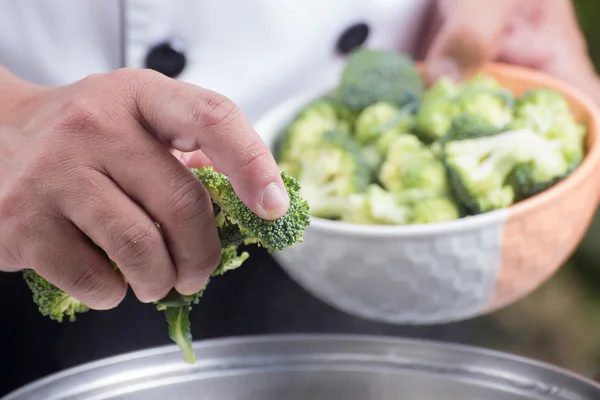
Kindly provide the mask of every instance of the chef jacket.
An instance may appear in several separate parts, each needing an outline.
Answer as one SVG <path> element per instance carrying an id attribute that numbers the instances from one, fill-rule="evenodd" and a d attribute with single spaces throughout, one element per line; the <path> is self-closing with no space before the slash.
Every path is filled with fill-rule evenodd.
<path id="1" fill-rule="evenodd" d="M 344 64 L 346 54 L 355 47 L 363 45 L 412 53 L 430 0 L 130 0 L 0 0 L 0 64 L 33 83 L 52 85 L 68 84 L 92 73 L 108 72 L 121 67 L 152 68 L 172 77 L 222 93 L 235 101 L 252 121 L 273 106 L 300 90 L 336 76 Z"/>

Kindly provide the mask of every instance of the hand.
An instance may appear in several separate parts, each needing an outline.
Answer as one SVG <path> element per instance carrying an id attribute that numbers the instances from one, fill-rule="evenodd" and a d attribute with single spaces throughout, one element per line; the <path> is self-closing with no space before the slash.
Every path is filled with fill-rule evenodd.
<path id="1" fill-rule="evenodd" d="M 0 270 L 12 271 L 30 268 L 92 309 L 114 308 L 125 296 L 126 286 L 122 278 L 110 268 L 108 261 L 92 244 L 89 239 L 106 252 L 117 264 L 138 298 L 144 302 L 158 301 L 173 288 L 186 295 L 199 291 L 220 260 L 220 246 L 209 196 L 198 180 L 169 150 L 196 153 L 228 176 L 242 201 L 262 218 L 271 219 L 279 218 L 287 211 L 289 200 L 274 159 L 268 149 L 236 106 L 228 99 L 214 92 L 170 79 L 152 71 L 123 69 L 112 73 L 93 75 L 68 86 L 51 88 L 28 84 L 0 70 L 0 169 Z M 162 236 L 154 222 L 160 222 Z"/>
<path id="2" fill-rule="evenodd" d="M 483 63 L 491 60 L 524 66 L 540 70 L 556 76 L 578 87 L 600 103 L 600 87 L 594 67 L 587 53 L 586 42 L 580 30 L 571 1 L 566 0 L 436 0 L 427 25 L 427 31 L 420 46 L 420 56 L 426 60 L 428 81 L 433 81 L 443 74 L 456 79 L 461 79 L 475 72 Z"/>

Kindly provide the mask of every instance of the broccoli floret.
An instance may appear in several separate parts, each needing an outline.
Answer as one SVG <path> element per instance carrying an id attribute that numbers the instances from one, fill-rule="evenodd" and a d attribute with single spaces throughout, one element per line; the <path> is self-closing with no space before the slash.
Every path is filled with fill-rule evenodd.
<path id="1" fill-rule="evenodd" d="M 514 99 L 510 92 L 502 88 L 494 78 L 481 74 L 459 84 L 455 84 L 447 78 L 442 78 L 428 91 L 423 95 L 421 106 L 416 114 L 415 129 L 426 142 L 435 141 L 445 136 L 448 132 L 455 117 L 461 114 L 467 114 L 479 117 L 497 129 L 502 130 L 511 122 Z"/>
<path id="2" fill-rule="evenodd" d="M 62 322 L 64 318 L 68 318 L 72 322 L 76 320 L 76 314 L 84 313 L 90 310 L 83 304 L 43 278 L 34 271 L 30 269 L 25 269 L 22 273 L 25 281 L 32 292 L 34 302 L 38 307 L 39 312 L 43 315 L 55 321 Z"/>
<path id="3" fill-rule="evenodd" d="M 412 126 L 413 118 L 411 113 L 414 107 L 413 104 L 400 108 L 393 104 L 385 102 L 378 102 L 369 106 L 360 113 L 356 119 L 355 128 L 353 139 L 360 146 L 363 157 L 369 166 L 371 171 L 372 180 L 376 179 L 379 170 L 387 152 L 389 145 L 395 138 L 408 132 Z"/>
<path id="4" fill-rule="evenodd" d="M 412 204 L 410 225 L 451 221 L 461 217 L 459 208 L 452 198 L 448 196 L 435 196 L 416 201 Z"/>
<path id="5" fill-rule="evenodd" d="M 395 225 L 422 224 L 454 220 L 460 217 L 459 209 L 453 200 L 447 196 L 434 195 L 432 192 L 415 190 L 399 193 L 390 193 L 377 184 L 371 184 L 364 193 L 350 196 L 349 200 L 345 206 L 341 221 L 356 224 L 383 225 Z"/>
<path id="6" fill-rule="evenodd" d="M 263 220 L 251 211 L 236 195 L 228 178 L 210 167 L 191 170 L 202 183 L 210 194 L 222 249 L 220 262 L 210 278 L 221 275 L 240 266 L 250 257 L 247 252 L 239 252 L 237 247 L 243 243 L 253 243 L 266 248 L 269 252 L 278 251 L 291 247 L 303 240 L 304 231 L 311 221 L 308 203 L 299 196 L 300 187 L 297 181 L 287 173 L 282 172 L 281 177 L 290 197 L 290 205 L 286 215 L 276 220 Z M 173 290 L 163 299 L 155 303 L 157 310 L 165 312 L 170 337 L 181 349 L 185 362 L 191 363 L 195 362 L 189 316 L 192 306 L 198 304 L 207 286 L 193 295 L 183 295 Z M 66 317 L 74 322 L 76 313 L 86 312 L 90 309 L 47 281 L 32 270 L 24 270 L 23 275 L 33 294 L 33 299 L 42 314 L 60 322 Z M 116 264 L 109 259 L 114 269 L 120 272 Z"/>
<path id="7" fill-rule="evenodd" d="M 459 98 L 459 104 L 460 112 L 475 115 L 482 116 L 488 123 L 497 128 L 504 128 L 512 121 L 512 109 L 513 101 L 509 94 L 505 92 L 501 92 L 480 90 L 474 90 L 470 93 L 464 90 Z"/>
<path id="8" fill-rule="evenodd" d="M 415 117 L 415 129 L 424 140 L 429 141 L 434 141 L 444 136 L 449 128 L 454 117 L 460 113 L 460 109 L 456 100 L 458 96 L 458 88 L 450 79 L 442 77 L 432 87 L 423 94 L 420 105 Z"/>
<path id="9" fill-rule="evenodd" d="M 509 178 L 510 183 L 514 188 L 516 201 L 520 201 L 531 197 L 553 186 L 568 176 L 571 170 L 561 151 L 560 142 L 544 140 L 536 150 L 535 158 L 528 163 L 516 167 Z"/>
<path id="10" fill-rule="evenodd" d="M 285 172 L 280 173 L 290 198 L 290 207 L 284 216 L 276 220 L 265 220 L 259 217 L 240 200 L 227 177 L 210 167 L 205 167 L 200 169 L 191 169 L 210 194 L 213 205 L 219 235 L 223 249 L 220 264 L 211 276 L 221 275 L 230 270 L 240 267 L 249 256 L 246 251 L 238 255 L 237 246 L 243 243 L 252 243 L 265 248 L 270 252 L 280 251 L 302 241 L 305 228 L 310 224 L 309 204 L 299 196 L 300 187 L 295 179 Z M 188 315 L 193 304 L 197 304 L 204 291 L 190 296 L 183 296 L 174 291 L 165 299 L 158 303 L 157 308 L 165 311 L 171 339 L 180 347 L 186 362 L 194 362 L 195 358 L 191 344 L 191 335 Z"/>
<path id="11" fill-rule="evenodd" d="M 359 48 L 351 53 L 348 58 L 344 70 L 342 71 L 338 93 L 347 108 L 354 110 L 361 110 L 376 102 L 388 102 L 401 107 L 407 104 L 419 101 L 424 87 L 422 79 L 412 59 L 405 55 L 393 51 Z"/>
<path id="12" fill-rule="evenodd" d="M 561 172 L 552 163 L 556 161 L 556 147 L 553 143 L 534 133 L 524 130 L 502 132 L 495 135 L 490 135 L 446 142 L 443 151 L 451 186 L 457 199 L 465 208 L 468 214 L 474 215 L 510 206 L 518 199 L 516 193 L 519 189 L 511 184 L 511 177 L 516 168 L 526 165 L 532 165 L 531 171 L 536 171 L 536 179 L 542 177 L 547 178 Z"/>
<path id="13" fill-rule="evenodd" d="M 171 340 L 180 348 L 185 362 L 191 364 L 196 361 L 195 354 L 192 347 L 192 342 L 191 325 L 189 319 L 189 315 L 193 305 L 198 304 L 207 286 L 201 291 L 192 295 L 183 295 L 173 290 L 163 299 L 156 303 L 157 310 L 165 312 L 165 317 L 168 327 L 168 333 Z M 238 255 L 238 247 L 234 245 L 222 248 L 222 255 L 219 265 L 211 275 L 211 277 L 222 275 L 226 272 L 240 267 L 249 257 L 249 252 L 243 252 Z"/>
<path id="14" fill-rule="evenodd" d="M 580 164 L 584 156 L 585 150 L 585 139 L 587 132 L 585 125 L 578 123 L 571 111 L 568 103 L 562 94 L 552 90 L 540 88 L 531 90 L 517 99 L 511 129 L 528 129 L 545 137 L 552 140 L 558 140 L 561 144 L 563 155 L 571 171 Z"/>
<path id="15" fill-rule="evenodd" d="M 431 150 L 412 135 L 404 135 L 397 138 L 391 143 L 385 160 L 380 170 L 379 179 L 384 188 L 393 193 L 405 193 L 409 191 L 422 191 L 436 195 L 447 193 L 449 190 L 445 168 L 442 162 Z"/>
<path id="16" fill-rule="evenodd" d="M 344 222 L 358 224 L 383 225 L 402 225 L 408 223 L 410 216 L 410 208 L 400 203 L 395 195 L 391 193 L 380 186 L 376 184 L 372 184 L 367 187 L 364 193 L 351 195 L 344 207 L 340 220 Z"/>
<path id="17" fill-rule="evenodd" d="M 391 144 L 396 138 L 402 135 L 407 134 L 399 130 L 394 129 L 390 129 L 382 133 L 377 139 L 374 145 L 374 147 L 377 151 L 381 159 L 384 159 L 388 152 Z"/>
<path id="18" fill-rule="evenodd" d="M 370 144 L 372 145 L 366 145 L 360 148 L 361 157 L 368 169 L 370 174 L 370 181 L 375 180 L 384 158 L 384 154 L 380 152 L 376 145 Z"/>
<path id="19" fill-rule="evenodd" d="M 385 102 L 378 102 L 367 107 L 358 115 L 355 126 L 355 139 L 359 145 L 363 145 L 377 141 L 383 134 L 391 131 L 397 134 L 403 134 L 411 130 L 413 122 L 413 116 L 411 113 L 414 108 L 413 104 L 401 108 L 393 104 Z"/>
<path id="20" fill-rule="evenodd" d="M 340 218 L 341 209 L 349 195 L 363 192 L 371 180 L 370 168 L 363 155 L 349 135 L 332 132 L 327 132 L 319 143 L 304 150 L 297 178 L 301 187 L 299 195 L 309 203 L 311 216 L 334 219 Z"/>
<path id="21" fill-rule="evenodd" d="M 451 125 L 446 135 L 439 142 L 444 143 L 450 141 L 488 136 L 497 134 L 502 132 L 503 130 L 492 124 L 482 116 L 465 113 L 461 113 L 454 117 L 451 123 Z"/>
<path id="22" fill-rule="evenodd" d="M 184 361 L 189 364 L 195 363 L 196 359 L 192 344 L 193 338 L 191 332 L 191 325 L 189 320 L 189 316 L 193 305 L 198 304 L 205 290 L 206 286 L 201 291 L 192 295 L 183 295 L 173 290 L 163 299 L 156 303 L 157 310 L 165 312 L 165 317 L 168 327 L 168 333 L 170 338 L 180 349 L 182 353 Z M 211 277 L 222 275 L 226 272 L 240 267 L 249 257 L 249 252 L 243 252 L 238 255 L 238 247 L 233 245 L 222 249 L 222 255 L 219 265 L 211 275 Z"/>
<path id="23" fill-rule="evenodd" d="M 301 159 L 306 148 L 318 143 L 326 132 L 332 131 L 350 133 L 353 129 L 354 120 L 355 118 L 350 110 L 346 110 L 343 106 L 331 100 L 319 99 L 306 107 L 296 116 L 276 142 L 274 152 L 278 162 L 288 162 L 293 163 Z"/>
<path id="24" fill-rule="evenodd" d="M 265 248 L 270 252 L 279 251 L 286 249 L 303 240 L 303 234 L 310 221 L 309 207 L 307 202 L 300 195 L 300 186 L 295 178 L 282 171 L 281 176 L 290 198 L 290 205 L 286 214 L 281 218 L 274 220 L 268 220 L 262 219 L 243 203 L 234 190 L 228 178 L 211 167 L 205 167 L 200 169 L 192 169 L 192 171 L 203 184 L 208 191 L 212 200 L 218 207 L 217 224 L 221 218 L 224 222 L 236 225 L 243 236 L 246 243 L 253 243 Z"/>

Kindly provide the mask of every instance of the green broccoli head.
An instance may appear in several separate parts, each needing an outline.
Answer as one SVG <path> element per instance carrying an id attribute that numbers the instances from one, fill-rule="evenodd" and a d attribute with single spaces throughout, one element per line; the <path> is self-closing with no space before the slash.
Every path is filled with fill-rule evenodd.
<path id="1" fill-rule="evenodd" d="M 523 164 L 517 166 L 510 175 L 509 180 L 515 191 L 515 197 L 516 201 L 521 201 L 531 197 L 553 186 L 557 183 L 566 178 L 572 171 L 572 167 L 568 164 L 563 155 L 560 142 L 549 140 L 541 140 L 536 150 L 535 156 L 530 162 Z"/>
<path id="2" fill-rule="evenodd" d="M 422 79 L 412 59 L 400 53 L 373 49 L 359 48 L 350 54 L 341 76 L 338 93 L 347 108 L 354 110 L 361 110 L 377 102 L 385 102 L 394 104 L 401 107 L 409 103 L 418 102 L 422 94 L 424 86 Z"/>
<path id="3" fill-rule="evenodd" d="M 209 167 L 191 170 L 203 184 L 211 196 L 216 223 L 221 244 L 221 259 L 211 278 L 241 266 L 249 257 L 248 252 L 238 252 L 238 246 L 244 243 L 255 243 L 266 248 L 270 251 L 279 251 L 303 240 L 303 233 L 309 222 L 309 214 L 308 203 L 299 196 L 299 186 L 296 180 L 288 174 L 281 172 L 282 179 L 290 197 L 290 206 L 287 214 L 275 221 L 262 220 L 243 204 L 234 191 L 227 177 Z M 189 318 L 189 314 L 193 305 L 198 304 L 206 287 L 193 295 L 182 295 L 173 289 L 165 298 L 155 303 L 157 309 L 165 312 L 170 337 L 180 348 L 186 363 L 195 362 Z M 76 314 L 88 311 L 87 307 L 47 281 L 32 270 L 23 270 L 23 276 L 33 294 L 33 299 L 42 314 L 60 322 L 67 316 L 73 322 Z M 109 259 L 113 268 L 120 273 L 118 266 Z"/>
<path id="4" fill-rule="evenodd" d="M 90 309 L 79 301 L 69 295 L 37 274 L 34 270 L 27 269 L 22 272 L 25 281 L 32 293 L 34 303 L 38 306 L 39 312 L 43 315 L 48 317 L 55 321 L 62 322 L 64 318 L 68 318 L 72 322 L 76 320 L 76 314 L 85 313 Z"/>
<path id="5" fill-rule="evenodd" d="M 423 94 L 420 105 L 415 117 L 415 129 L 425 141 L 434 141 L 444 136 L 448 130 L 454 117 L 461 112 L 456 99 L 458 96 L 458 86 L 447 78 L 443 77 L 436 82 L 432 87 Z"/>
<path id="6" fill-rule="evenodd" d="M 459 208 L 449 196 L 436 195 L 431 192 L 422 190 L 415 190 L 398 193 L 389 192 L 377 184 L 371 184 L 364 193 L 351 196 L 343 209 L 341 221 L 356 224 L 381 225 L 411 225 L 450 221 L 460 218 Z"/>
<path id="7" fill-rule="evenodd" d="M 195 363 L 196 359 L 193 347 L 193 338 L 191 332 L 191 327 L 189 316 L 193 305 L 198 304 L 205 291 L 206 286 L 200 291 L 191 295 L 183 295 L 173 290 L 163 299 L 156 303 L 157 310 L 164 311 L 167 324 L 169 337 L 179 348 L 183 356 L 184 362 L 191 364 Z M 217 276 L 225 274 L 226 272 L 240 267 L 249 257 L 249 253 L 245 252 L 238 254 L 238 248 L 235 244 L 227 247 L 222 248 L 222 254 L 220 262 L 215 271 L 211 274 L 211 278 Z"/>
<path id="8" fill-rule="evenodd" d="M 370 175 L 369 181 L 375 180 L 382 163 L 385 155 L 380 152 L 376 144 L 371 144 L 360 147 L 360 151 L 361 157 L 367 167 L 369 171 Z"/>
<path id="9" fill-rule="evenodd" d="M 455 220 L 460 218 L 461 214 L 458 206 L 452 198 L 448 196 L 432 196 L 421 200 L 413 202 L 411 210 L 411 217 L 410 224 L 414 225 L 419 224 L 425 224 L 450 221 Z"/>
<path id="10" fill-rule="evenodd" d="M 271 251 L 280 251 L 302 241 L 305 228 L 309 223 L 309 211 L 307 202 L 299 197 L 299 186 L 296 180 L 285 172 L 280 173 L 290 198 L 290 207 L 284 216 L 276 220 L 263 220 L 251 211 L 237 196 L 227 176 L 216 171 L 211 166 L 191 170 L 209 192 L 213 205 L 215 219 L 222 248 L 220 262 L 210 278 L 222 275 L 229 271 L 240 267 L 250 256 L 247 252 L 239 253 L 238 246 L 244 243 L 254 243 Z M 193 305 L 198 304 L 206 287 L 193 295 L 183 295 L 173 290 L 163 299 L 155 304 L 158 310 L 164 311 L 171 340 L 179 346 L 186 363 L 195 363 L 195 356 L 192 346 L 192 339 L 189 314 Z"/>
<path id="11" fill-rule="evenodd" d="M 387 191 L 377 184 L 370 184 L 363 193 L 351 195 L 344 205 L 342 214 L 340 220 L 344 222 L 356 224 L 381 225 L 401 225 L 405 224 L 409 221 L 411 209 L 400 202 L 395 195 Z"/>
<path id="12" fill-rule="evenodd" d="M 301 188 L 300 195 L 309 203 L 311 216 L 325 218 L 339 218 L 341 205 L 343 205 L 349 195 L 363 192 L 371 180 L 371 167 L 365 159 L 361 149 L 354 143 L 348 134 L 337 132 L 327 132 L 319 143 L 304 150 L 302 159 L 299 163 L 297 178 Z"/>
<path id="13" fill-rule="evenodd" d="M 388 153 L 379 173 L 379 180 L 385 189 L 394 193 L 405 193 L 409 191 L 424 191 L 429 193 L 440 194 L 447 193 L 449 189 L 444 165 L 436 155 L 413 135 L 404 135 L 395 139 L 390 145 Z"/>
<path id="14" fill-rule="evenodd" d="M 244 204 L 235 192 L 228 178 L 211 167 L 204 167 L 200 169 L 192 169 L 192 171 L 203 184 L 208 191 L 212 200 L 218 207 L 217 222 L 219 227 L 219 219 L 223 220 L 222 224 L 235 224 L 244 238 L 244 243 L 253 243 L 265 248 L 270 252 L 284 250 L 302 241 L 305 229 L 310 223 L 309 205 L 300 195 L 300 186 L 295 178 L 284 172 L 280 173 L 290 199 L 290 205 L 286 214 L 281 218 L 274 220 L 266 220 L 259 217 Z"/>
<path id="15" fill-rule="evenodd" d="M 363 145 L 377 141 L 382 135 L 390 131 L 396 134 L 403 134 L 409 131 L 412 127 L 413 119 L 411 112 L 414 107 L 413 104 L 401 108 L 392 103 L 384 102 L 377 102 L 367 107 L 358 115 L 355 126 L 355 139 L 359 145 Z"/>
<path id="16" fill-rule="evenodd" d="M 492 124 L 490 124 L 488 120 L 481 116 L 476 114 L 460 113 L 452 119 L 450 127 L 446 135 L 439 140 L 440 143 L 444 143 L 449 141 L 488 136 L 497 134 L 502 132 L 502 129 Z"/>
<path id="17" fill-rule="evenodd" d="M 530 131 L 524 130 L 516 130 L 503 132 L 498 134 L 460 140 L 448 141 L 444 146 L 444 157 L 453 190 L 456 197 L 464 206 L 469 214 L 474 215 L 510 206 L 517 200 L 520 187 L 513 185 L 515 171 L 527 170 L 530 178 L 537 180 L 545 180 L 562 175 L 565 171 L 558 155 L 555 144 Z"/>
<path id="18" fill-rule="evenodd" d="M 310 147 L 319 142 L 325 133 L 331 131 L 339 131 L 349 133 L 353 130 L 354 118 L 352 111 L 348 110 L 342 105 L 332 100 L 319 99 L 306 107 L 294 118 L 280 137 L 275 145 L 275 155 L 278 161 L 286 161 L 292 163 L 302 158 L 304 149 Z"/>
<path id="19" fill-rule="evenodd" d="M 457 85 L 445 77 L 441 79 L 423 96 L 421 106 L 417 113 L 415 124 L 416 129 L 425 141 L 435 141 L 445 136 L 450 129 L 453 121 L 459 114 L 465 114 L 476 116 L 498 130 L 504 129 L 512 120 L 512 114 L 514 103 L 514 98 L 510 92 L 502 88 L 495 79 L 486 75 L 478 75 Z"/>
<path id="20" fill-rule="evenodd" d="M 249 253 L 245 251 L 240 253 L 237 245 L 231 245 L 226 247 L 222 247 L 220 261 L 217 267 L 210 276 L 209 280 L 214 277 L 222 275 L 229 271 L 240 267 L 249 257 Z M 191 295 L 184 295 L 179 293 L 173 289 L 167 296 L 156 303 L 157 309 L 160 310 L 165 310 L 170 307 L 190 306 L 199 303 L 200 300 L 208 283 L 208 281 L 204 289 Z"/>
<path id="21" fill-rule="evenodd" d="M 527 129 L 537 133 L 549 139 L 560 141 L 563 155 L 572 170 L 581 163 L 585 152 L 585 139 L 587 132 L 585 125 L 578 123 L 571 111 L 568 103 L 562 94 L 552 90 L 540 88 L 529 91 L 519 98 L 517 100 L 514 112 L 514 118 L 511 124 L 511 129 Z"/>

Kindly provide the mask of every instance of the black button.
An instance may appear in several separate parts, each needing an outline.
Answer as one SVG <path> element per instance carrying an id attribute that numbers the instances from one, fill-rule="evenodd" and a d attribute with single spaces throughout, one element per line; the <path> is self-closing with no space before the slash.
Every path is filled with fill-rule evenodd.
<path id="1" fill-rule="evenodd" d="M 366 40 L 369 34 L 369 26 L 364 23 L 359 23 L 352 26 L 345 31 L 338 40 L 336 48 L 339 53 L 343 54 L 347 54 L 358 47 L 362 45 Z"/>
<path id="2" fill-rule="evenodd" d="M 146 67 L 157 71 L 171 78 L 178 76 L 183 70 L 186 64 L 186 58 L 184 53 L 176 50 L 168 43 L 163 43 L 155 46 L 149 51 L 146 57 L 145 62 Z"/>

